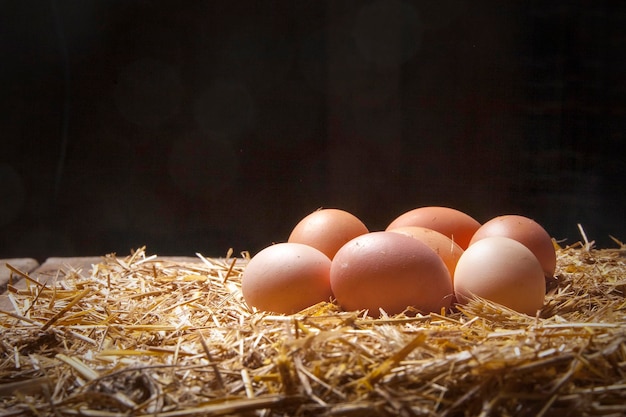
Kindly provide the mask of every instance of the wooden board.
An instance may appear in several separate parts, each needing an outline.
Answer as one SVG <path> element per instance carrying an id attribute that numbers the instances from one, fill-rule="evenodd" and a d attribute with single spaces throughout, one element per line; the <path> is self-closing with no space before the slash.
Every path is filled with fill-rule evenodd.
<path id="1" fill-rule="evenodd" d="M 29 273 L 36 269 L 40 264 L 34 258 L 14 258 L 12 259 L 4 259 L 0 260 L 0 294 L 6 290 L 9 281 L 15 282 L 21 279 L 21 275 L 17 274 L 7 267 L 7 264 L 25 273 Z"/>

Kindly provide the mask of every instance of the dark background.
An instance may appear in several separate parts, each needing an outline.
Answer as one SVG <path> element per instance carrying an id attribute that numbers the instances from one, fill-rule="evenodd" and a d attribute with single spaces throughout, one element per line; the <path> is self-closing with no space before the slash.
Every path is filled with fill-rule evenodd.
<path id="1" fill-rule="evenodd" d="M 626 61 L 626 2 L 594 1 L 337 1 L 186 1 L 0 1 L 0 257 L 33 257 L 122 254 L 142 245 L 159 255 L 223 256 L 229 248 L 254 252 L 273 242 L 285 240 L 298 219 L 319 207 L 340 207 L 360 217 L 373 230 L 382 229 L 401 212 L 423 205 L 448 205 L 466 212 L 482 222 L 499 214 L 516 213 L 536 219 L 556 238 L 573 244 L 581 239 L 577 222 L 600 247 L 615 247 L 610 235 L 626 242 L 625 208 Z"/>

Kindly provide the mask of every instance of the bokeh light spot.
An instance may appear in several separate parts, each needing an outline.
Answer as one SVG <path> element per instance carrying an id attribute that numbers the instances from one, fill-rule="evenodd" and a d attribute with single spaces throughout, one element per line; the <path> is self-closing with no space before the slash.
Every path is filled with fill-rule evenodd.
<path id="1" fill-rule="evenodd" d="M 173 183 L 181 192 L 189 197 L 205 201 L 220 198 L 220 192 L 231 186 L 238 172 L 238 162 L 237 155 L 230 142 L 221 140 L 213 140 L 201 134 L 196 134 L 179 139 L 174 143 L 169 156 L 168 165 L 168 173 Z"/>
<path id="2" fill-rule="evenodd" d="M 163 62 L 151 59 L 140 59 L 123 68 L 118 75 L 118 82 L 115 92 L 115 102 L 120 113 L 128 120 L 140 126 L 149 127 L 156 127 L 179 112 L 181 102 L 183 86 L 177 71 L 171 66 Z"/>
<path id="3" fill-rule="evenodd" d="M 400 1 L 387 1 L 380 0 L 364 6 L 358 12 L 353 30 L 353 34 L 358 48 L 365 58 L 381 67 L 396 67 L 411 58 L 420 48 L 422 37 L 422 25 L 417 11 L 411 4 Z"/>
<path id="4" fill-rule="evenodd" d="M 256 111 L 253 99 L 244 85 L 234 81 L 222 80 L 214 82 L 211 87 L 200 93 L 195 103 L 194 110 L 195 120 L 203 131 L 225 138 L 238 135 L 244 132 L 252 126 L 255 118 Z"/>

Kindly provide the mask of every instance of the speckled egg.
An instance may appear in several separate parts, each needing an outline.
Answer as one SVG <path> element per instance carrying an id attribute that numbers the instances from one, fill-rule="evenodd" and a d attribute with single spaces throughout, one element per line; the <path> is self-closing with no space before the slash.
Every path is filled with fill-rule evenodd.
<path id="1" fill-rule="evenodd" d="M 464 251 L 459 245 L 443 234 L 428 228 L 413 226 L 408 226 L 404 227 L 400 227 L 388 230 L 391 232 L 400 233 L 412 237 L 421 241 L 427 245 L 441 257 L 445 264 L 453 280 L 453 277 L 457 262 Z"/>
<path id="2" fill-rule="evenodd" d="M 527 217 L 519 215 L 503 215 L 494 218 L 484 223 L 474 234 L 470 242 L 472 244 L 487 237 L 499 236 L 506 237 L 516 240 L 523 244 L 532 251 L 539 261 L 543 269 L 545 277 L 553 277 L 556 267 L 556 253 L 554 245 L 550 236 L 546 230 L 537 222 Z"/>
<path id="3" fill-rule="evenodd" d="M 389 315 L 400 313 L 411 307 L 424 313 L 433 312 L 440 312 L 442 308 L 450 307 L 453 292 L 451 278 L 443 261 L 433 250 L 424 243 L 414 238 L 397 233 L 380 231 L 358 236 L 341 247 L 332 261 L 330 276 L 331 288 L 338 303 L 344 310 L 368 310 L 369 316 L 379 316 L 381 308 Z"/>
<path id="4" fill-rule="evenodd" d="M 331 261 L 325 254 L 310 246 L 297 243 L 279 243 L 262 249 L 250 260 L 242 275 L 242 294 L 247 304 L 263 311 L 278 313 L 291 314 L 323 301 L 330 301 L 332 296 L 330 285 L 330 273 Z"/>
<path id="5" fill-rule="evenodd" d="M 456 297 L 459 303 L 465 304 L 475 295 L 502 305 L 522 313 L 533 315 L 543 306 L 545 294 L 545 281 L 542 267 L 533 253 L 525 246 L 516 240 L 505 237 L 488 237 L 471 244 L 460 258 L 456 267 L 454 281 L 454 288 Z"/>
<path id="6" fill-rule="evenodd" d="M 353 238 L 369 232 L 365 224 L 358 218 L 354 215 L 344 210 L 329 208 L 317 210 L 300 220 L 293 229 L 288 239 L 288 242 L 307 244 L 319 250 L 332 259 L 341 246 Z"/>
<path id="7" fill-rule="evenodd" d="M 386 230 L 407 226 L 414 226 L 423 227 L 437 231 L 443 234 L 451 239 L 463 249 L 467 248 L 472 237 L 480 226 L 479 222 L 464 212 L 449 207 L 431 206 L 426 206 L 414 209 L 404 213 L 392 221 L 388 226 Z"/>

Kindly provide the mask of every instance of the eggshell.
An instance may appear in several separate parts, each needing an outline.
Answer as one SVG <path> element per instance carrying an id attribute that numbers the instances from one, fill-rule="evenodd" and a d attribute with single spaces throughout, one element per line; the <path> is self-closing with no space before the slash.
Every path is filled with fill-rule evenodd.
<path id="1" fill-rule="evenodd" d="M 545 290 L 545 280 L 541 266 L 534 254 L 525 246 L 518 241 L 505 237 L 487 237 L 469 246 L 460 258 L 456 267 L 454 281 L 454 290 L 458 302 L 464 304 L 471 298 L 473 294 L 492 301 L 522 313 L 533 315 L 543 306 Z"/>
<path id="2" fill-rule="evenodd" d="M 480 226 L 479 222 L 467 214 L 458 210 L 452 208 L 435 206 L 427 206 L 414 209 L 400 215 L 390 223 L 386 230 L 407 226 L 414 226 L 425 227 L 439 232 L 450 238 L 463 249 L 467 248 L 472 237 Z"/>
<path id="3" fill-rule="evenodd" d="M 262 250 L 255 255 L 246 266 L 242 275 L 242 294 L 247 304 L 260 310 L 277 313 L 291 314 L 322 301 L 330 301 L 332 295 L 329 277 L 330 273 L 331 261 L 325 254 L 310 246 L 297 243 L 278 243 Z"/>
<path id="4" fill-rule="evenodd" d="M 516 240 L 523 244 L 532 251 L 539 261 L 543 269 L 545 277 L 553 277 L 556 267 L 556 252 L 551 237 L 543 227 L 532 219 L 518 215 L 502 215 L 494 218 L 484 223 L 476 232 L 472 238 L 470 244 L 472 244 L 487 237 L 499 236 L 506 237 Z"/>
<path id="5" fill-rule="evenodd" d="M 352 214 L 346 211 L 332 208 L 318 210 L 304 217 L 293 229 L 287 242 L 307 244 L 321 251 L 332 259 L 337 251 L 348 241 L 358 236 L 370 232 L 362 221 Z"/>
<path id="6" fill-rule="evenodd" d="M 397 233 L 380 231 L 358 236 L 347 243 L 337 252 L 332 262 L 330 276 L 331 287 L 338 303 L 344 310 L 368 310 L 368 315 L 377 316 L 380 308 L 389 314 L 396 314 L 404 311 L 410 306 L 425 313 L 438 312 L 443 308 L 451 307 L 452 285 L 449 273 L 441 258 L 424 243 L 414 238 Z"/>
<path id="7" fill-rule="evenodd" d="M 461 255 L 464 251 L 459 245 L 443 234 L 428 228 L 413 226 L 408 226 L 391 229 L 388 232 L 400 233 L 412 237 L 421 241 L 427 245 L 441 257 L 449 271 L 450 275 L 453 280 L 456 265 Z"/>

